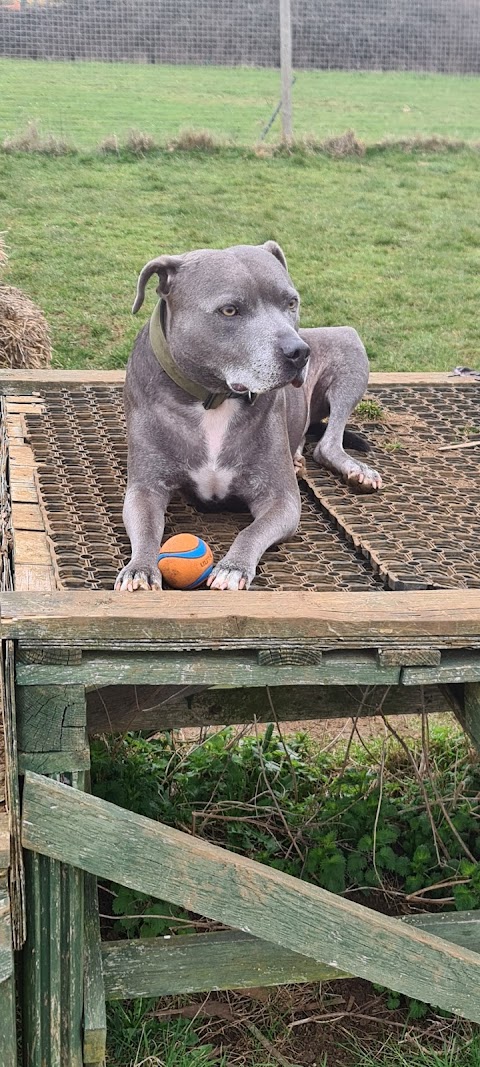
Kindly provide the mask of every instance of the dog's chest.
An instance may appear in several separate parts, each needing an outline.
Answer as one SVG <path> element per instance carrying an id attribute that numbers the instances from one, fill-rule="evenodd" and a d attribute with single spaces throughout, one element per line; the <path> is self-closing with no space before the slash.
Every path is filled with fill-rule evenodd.
<path id="1" fill-rule="evenodd" d="M 202 410 L 199 427 L 200 445 L 202 449 L 202 463 L 196 470 L 191 471 L 191 477 L 198 495 L 204 500 L 223 499 L 231 493 L 234 474 L 234 470 L 225 463 L 225 447 L 227 442 L 230 425 L 238 408 L 238 400 L 227 399 L 217 409 Z"/>

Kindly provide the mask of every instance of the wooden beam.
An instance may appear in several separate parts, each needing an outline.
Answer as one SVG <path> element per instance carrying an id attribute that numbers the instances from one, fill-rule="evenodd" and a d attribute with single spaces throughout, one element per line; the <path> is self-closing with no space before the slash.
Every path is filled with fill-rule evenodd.
<path id="1" fill-rule="evenodd" d="M 9 896 L 6 890 L 0 888 L 0 1062 L 7 1067 L 16 1067 L 17 1061 L 16 1005 L 15 998 L 15 983 Z"/>
<path id="2" fill-rule="evenodd" d="M 268 693 L 266 687 L 213 688 L 194 691 L 189 686 L 184 698 L 176 696 L 167 704 L 166 687 L 159 691 L 152 687 L 115 686 L 87 694 L 87 721 L 89 734 L 120 733 L 129 730 L 166 730 L 189 726 L 242 724 L 256 721 L 260 723 L 271 722 L 275 715 L 281 722 L 300 720 L 363 717 L 378 715 L 412 715 L 426 712 L 446 712 L 451 710 L 441 688 L 433 686 L 412 688 L 376 686 L 368 688 L 357 686 L 296 686 L 279 686 Z"/>
<path id="3" fill-rule="evenodd" d="M 480 949 L 480 910 L 475 911 L 451 912 L 404 917 L 401 921 L 409 925 L 415 926 L 437 936 L 478 953 Z"/>
<path id="4" fill-rule="evenodd" d="M 406 666 L 402 673 L 402 684 L 406 685 L 439 684 L 457 684 L 468 682 L 480 681 L 480 650 L 466 650 L 461 653 L 444 653 L 439 666 Z"/>
<path id="5" fill-rule="evenodd" d="M 245 933 L 233 930 L 185 936 L 112 941 L 104 942 L 101 947 L 106 998 L 111 1000 L 135 997 L 156 997 L 206 992 L 212 989 L 244 989 L 249 987 L 327 981 L 349 977 L 346 973 Z M 460 913 L 447 913 L 413 916 L 400 921 L 477 952 L 480 948 L 480 911 Z"/>
<path id="6" fill-rule="evenodd" d="M 12 938 L 9 895 L 6 889 L 0 887 L 0 985 L 13 975 L 14 971 L 13 959 Z"/>
<path id="7" fill-rule="evenodd" d="M 27 644 L 52 642 L 62 645 L 99 649 L 109 641 L 120 647 L 136 641 L 141 644 L 174 642 L 184 647 L 249 647 L 254 642 L 258 648 L 273 639 L 302 645 L 310 641 L 321 647 L 360 646 L 366 642 L 373 647 L 416 641 L 423 645 L 460 643 L 467 646 L 480 645 L 480 589 L 451 591 L 346 593 L 282 592 L 219 593 L 210 591 L 119 594 L 97 591 L 67 591 L 48 594 L 6 593 L 1 596 L 1 635 Z"/>
<path id="8" fill-rule="evenodd" d="M 84 685 L 92 689 L 115 685 L 150 685 L 159 686 L 176 684 L 209 686 L 220 685 L 249 687 L 266 685 L 274 687 L 286 685 L 396 685 L 400 678 L 400 667 L 382 667 L 373 653 L 364 652 L 329 653 L 318 666 L 300 665 L 260 666 L 255 651 L 219 652 L 200 652 L 143 654 L 139 653 L 124 653 L 121 657 L 107 654 L 84 655 L 79 665 L 25 664 L 17 663 L 16 678 L 18 686 L 35 687 L 49 685 L 61 687 L 61 692 L 68 692 L 68 687 Z"/>
<path id="9" fill-rule="evenodd" d="M 6 804 L 9 815 L 10 839 L 10 863 L 9 880 L 14 950 L 20 950 L 25 940 L 25 886 L 23 854 L 21 844 L 21 813 L 18 756 L 14 669 L 14 648 L 12 642 L 8 641 L 0 645 L 0 723 L 3 723 L 5 746 L 5 766 Z"/>
<path id="10" fill-rule="evenodd" d="M 9 815 L 5 813 L 0 813 L 0 876 L 7 871 L 10 865 L 10 820 Z"/>
<path id="11" fill-rule="evenodd" d="M 85 934 L 84 999 L 83 1052 L 84 1067 L 102 1067 L 106 1054 L 106 1022 L 105 993 L 102 962 L 97 883 L 96 877 L 85 875 Z"/>
<path id="12" fill-rule="evenodd" d="M 40 776 L 26 774 L 24 787 L 23 840 L 25 848 L 57 858 L 95 874 L 179 905 L 323 963 L 389 987 L 475 1021 L 480 1021 L 480 955 L 397 922 L 390 918 L 275 870 L 123 809 Z"/>
<path id="13" fill-rule="evenodd" d="M 245 933 L 234 931 L 223 931 L 214 933 L 162 938 L 150 938 L 104 942 L 101 947 L 106 998 L 110 1000 L 134 997 L 157 997 L 215 990 L 239 989 L 295 983 L 330 981 L 349 976 L 340 971 Z"/>
<path id="14" fill-rule="evenodd" d="M 0 395 L 15 395 L 23 404 L 27 402 L 29 394 L 43 392 L 50 387 L 71 387 L 77 385 L 99 384 L 112 385 L 123 385 L 125 378 L 125 370 L 100 371 L 88 369 L 82 370 L 59 369 L 18 370 L 0 369 Z M 452 375 L 446 372 L 380 372 L 370 372 L 369 385 L 416 385 L 420 384 L 431 385 L 453 385 L 478 384 L 478 380 L 470 377 Z M 31 398 L 39 401 L 41 397 Z"/>
<path id="15" fill-rule="evenodd" d="M 107 371 L 87 370 L 67 370 L 60 369 L 36 369 L 16 371 L 5 369 L 0 370 L 0 395 L 21 395 L 23 403 L 29 394 L 42 394 L 49 388 L 72 387 L 86 385 L 123 385 L 126 373 L 122 370 Z M 41 399 L 40 395 L 36 396 L 37 401 Z"/>
<path id="16" fill-rule="evenodd" d="M 22 955 L 23 976 L 22 989 L 22 1010 L 24 1061 L 30 1067 L 83 1067 L 82 1038 L 83 994 L 84 876 L 82 871 L 45 856 L 28 853 L 26 857 L 27 938 Z M 72 786 L 64 786 L 72 793 L 77 792 L 76 786 L 83 787 L 83 776 L 71 775 Z"/>

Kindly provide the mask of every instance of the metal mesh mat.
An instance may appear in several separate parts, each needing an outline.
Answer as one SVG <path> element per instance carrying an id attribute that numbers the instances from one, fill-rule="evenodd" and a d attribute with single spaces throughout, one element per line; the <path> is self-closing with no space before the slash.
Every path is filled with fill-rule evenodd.
<path id="1" fill-rule="evenodd" d="M 122 521 L 123 500 L 126 484 L 127 449 L 121 387 L 90 387 L 46 392 L 43 398 L 45 413 L 26 415 L 27 432 L 35 455 L 48 532 L 54 549 L 58 583 L 63 588 L 111 588 L 119 570 L 129 557 L 129 543 Z M 255 588 L 343 590 L 360 591 L 382 587 L 363 557 L 335 532 L 331 520 L 322 514 L 314 495 L 306 486 L 303 492 L 303 513 L 301 527 L 292 541 L 266 553 L 255 580 Z M 168 511 L 165 536 L 180 532 L 193 532 L 208 541 L 217 560 L 224 555 L 239 530 L 251 521 L 248 514 L 204 513 L 179 499 L 172 502 Z"/>
<path id="2" fill-rule="evenodd" d="M 321 469 L 310 459 L 307 464 L 307 481 L 321 506 L 351 543 L 359 547 L 389 589 L 480 588 L 480 386 L 460 385 L 403 386 L 370 388 L 369 395 L 382 410 L 376 421 L 357 422 L 375 448 L 372 464 L 378 466 L 384 479 L 384 489 L 376 496 L 356 496 L 333 475 Z M 478 446 L 467 448 L 450 447 L 475 442 Z"/>
<path id="3" fill-rule="evenodd" d="M 255 581 L 255 588 L 362 591 L 383 588 L 425 588 L 480 587 L 480 447 L 441 452 L 438 447 L 470 441 L 475 431 L 480 435 L 480 390 L 473 386 L 400 386 L 371 388 L 370 395 L 382 409 L 374 420 L 355 420 L 375 447 L 371 462 L 381 470 L 386 485 L 379 495 L 356 495 L 339 480 L 307 459 L 307 477 L 302 486 L 302 525 L 290 543 L 267 552 Z M 91 386 L 44 392 L 44 413 L 26 415 L 27 430 L 35 455 L 48 530 L 54 550 L 59 585 L 64 588 L 111 588 L 118 570 L 129 557 L 129 544 L 121 518 L 126 479 L 126 440 L 121 387 Z M 179 499 L 170 504 L 165 534 L 193 531 L 210 543 L 216 560 L 222 557 L 238 531 L 249 521 L 248 515 L 201 513 Z"/>

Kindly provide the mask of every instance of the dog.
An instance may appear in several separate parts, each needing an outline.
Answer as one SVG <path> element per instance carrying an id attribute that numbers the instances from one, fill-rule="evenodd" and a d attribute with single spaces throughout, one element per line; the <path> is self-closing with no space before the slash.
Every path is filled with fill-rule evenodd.
<path id="1" fill-rule="evenodd" d="M 115 590 L 162 589 L 157 558 L 164 531 L 164 516 L 171 497 L 179 491 L 203 504 L 221 505 L 226 511 L 239 499 L 248 507 L 254 521 L 239 533 L 223 559 L 214 567 L 207 584 L 214 590 L 248 590 L 262 554 L 272 545 L 292 538 L 300 521 L 301 505 L 296 468 L 300 468 L 306 432 L 310 424 L 329 420 L 314 450 L 315 462 L 336 473 L 360 491 L 377 491 L 382 485 L 380 474 L 351 456 L 343 448 L 346 421 L 366 390 L 369 370 L 366 351 L 356 331 L 349 327 L 299 329 L 300 297 L 288 273 L 285 254 L 275 241 L 256 246 L 240 245 L 221 250 L 203 249 L 180 255 L 163 255 L 146 263 L 139 276 L 133 314 L 143 305 L 146 284 L 152 275 L 157 275 L 159 301 L 151 318 L 138 335 L 127 367 L 124 396 L 128 438 L 128 481 L 122 517 L 131 542 L 131 559 L 117 576 Z"/>

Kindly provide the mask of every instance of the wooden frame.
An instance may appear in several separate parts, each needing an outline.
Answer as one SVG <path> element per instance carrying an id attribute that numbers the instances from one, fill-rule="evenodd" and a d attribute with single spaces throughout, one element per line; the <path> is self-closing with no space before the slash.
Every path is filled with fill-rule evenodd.
<path id="1" fill-rule="evenodd" d="M 414 713 L 451 708 L 480 750 L 480 590 L 333 594 L 262 592 L 217 594 L 210 592 L 119 595 L 106 592 L 63 592 L 56 589 L 55 565 L 41 511 L 34 459 L 24 433 L 23 415 L 40 407 L 44 390 L 93 384 L 122 385 L 124 372 L 49 371 L 0 372 L 0 390 L 7 398 L 11 491 L 15 519 L 16 591 L 0 596 L 0 638 L 6 650 L 11 766 L 13 770 L 12 853 L 16 862 L 12 904 L 16 944 L 23 942 L 23 874 L 19 865 L 19 774 L 25 775 L 21 829 L 27 865 L 26 894 L 27 943 L 23 951 L 25 1058 L 28 1067 L 102 1064 L 105 1050 L 105 999 L 246 985 L 339 978 L 351 972 L 480 1021 L 480 916 L 435 916 L 435 921 L 399 922 L 88 796 L 89 733 L 272 720 L 272 706 L 279 721 L 352 715 Z M 182 939 L 182 960 L 173 942 L 101 944 L 96 893 L 96 875 L 108 876 L 231 925 L 231 931 Z M 469 379 L 441 374 L 373 374 L 372 384 L 464 385 Z M 6 1006 L 10 1045 L 14 1045 L 13 971 L 0 975 L 0 1008 Z M 0 914 L 0 969 L 5 925 Z"/>

